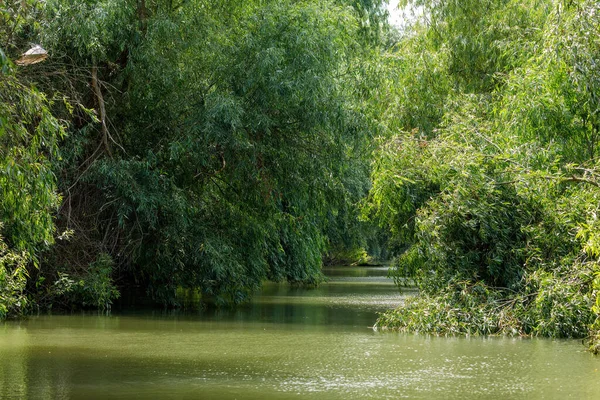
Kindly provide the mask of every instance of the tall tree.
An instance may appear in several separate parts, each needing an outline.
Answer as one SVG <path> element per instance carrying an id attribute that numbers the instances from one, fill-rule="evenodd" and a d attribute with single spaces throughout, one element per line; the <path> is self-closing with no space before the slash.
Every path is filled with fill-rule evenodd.
<path id="1" fill-rule="evenodd" d="M 59 259 L 70 251 L 57 247 L 51 263 L 58 266 L 79 265 L 82 271 L 101 253 L 111 254 L 122 278 L 143 283 L 155 298 L 172 303 L 176 287 L 201 288 L 204 294 L 225 302 L 241 301 L 266 278 L 313 283 L 320 279 L 321 257 L 325 249 L 328 214 L 347 206 L 351 179 L 366 179 L 364 151 L 372 131 L 371 115 L 363 108 L 373 81 L 369 74 L 371 59 L 377 55 L 361 40 L 359 14 L 343 2 L 237 2 L 193 1 L 174 4 L 167 1 L 125 2 L 56 0 L 48 3 L 43 39 L 50 50 L 70 58 L 82 76 L 68 72 L 67 87 L 84 107 L 97 109 L 98 125 L 82 115 L 65 147 L 64 162 L 59 166 L 66 198 L 58 222 L 76 231 L 70 248 L 86 249 L 79 258 Z M 365 183 L 354 187 L 364 192 Z"/>

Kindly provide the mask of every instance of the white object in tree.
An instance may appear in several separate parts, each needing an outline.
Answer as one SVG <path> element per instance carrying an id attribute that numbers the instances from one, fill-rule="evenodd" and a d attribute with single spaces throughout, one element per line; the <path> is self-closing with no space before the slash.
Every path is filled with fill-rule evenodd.
<path id="1" fill-rule="evenodd" d="M 39 45 L 35 45 L 21 56 L 18 60 L 15 61 L 17 65 L 21 66 L 25 66 L 35 64 L 44 61 L 48 56 L 48 52 Z"/>

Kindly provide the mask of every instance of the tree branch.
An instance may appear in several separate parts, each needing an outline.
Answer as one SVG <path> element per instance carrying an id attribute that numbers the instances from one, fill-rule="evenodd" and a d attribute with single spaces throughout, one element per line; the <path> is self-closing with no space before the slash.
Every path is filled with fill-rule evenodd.
<path id="1" fill-rule="evenodd" d="M 99 116 L 101 124 L 102 136 L 102 142 L 107 153 L 112 159 L 112 152 L 110 148 L 108 140 L 110 135 L 108 129 L 106 121 L 106 115 L 105 104 L 101 90 L 98 82 L 97 73 L 97 66 L 94 65 L 92 68 L 92 86 L 98 102 L 99 110 Z"/>

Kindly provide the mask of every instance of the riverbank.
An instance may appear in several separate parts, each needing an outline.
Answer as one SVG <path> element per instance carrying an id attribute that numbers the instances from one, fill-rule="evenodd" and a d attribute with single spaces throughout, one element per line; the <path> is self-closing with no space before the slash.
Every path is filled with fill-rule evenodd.
<path id="1" fill-rule="evenodd" d="M 575 269 L 564 276 L 551 276 L 540 273 L 523 278 L 530 284 L 524 285 L 519 292 L 492 288 L 481 282 L 476 283 L 462 282 L 450 284 L 444 289 L 435 294 L 423 293 L 409 298 L 400 306 L 381 314 L 375 325 L 377 329 L 426 334 L 443 335 L 499 335 L 523 337 L 539 337 L 583 339 L 592 353 L 597 354 L 600 348 L 600 339 L 598 322 L 597 287 L 598 280 L 592 272 L 584 269 Z"/>

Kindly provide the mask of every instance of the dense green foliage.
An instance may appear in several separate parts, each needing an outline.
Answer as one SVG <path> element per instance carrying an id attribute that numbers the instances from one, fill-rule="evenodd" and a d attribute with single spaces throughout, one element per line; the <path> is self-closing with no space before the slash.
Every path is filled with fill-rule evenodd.
<path id="1" fill-rule="evenodd" d="M 439 107 L 422 107 L 416 118 L 403 117 L 400 127 L 405 131 L 381 142 L 373 170 L 373 187 L 363 212 L 391 231 L 396 248 L 403 249 L 395 263 L 395 279 L 401 284 L 413 280 L 421 290 L 421 295 L 379 318 L 379 327 L 434 333 L 527 334 L 557 337 L 585 337 L 598 330 L 598 255 L 596 222 L 599 200 L 597 155 L 599 66 L 596 62 L 600 56 L 600 8 L 596 2 L 506 1 L 468 2 L 424 2 L 428 23 L 415 25 L 399 45 L 397 59 L 411 59 L 416 51 L 436 67 L 442 85 L 434 89 L 420 83 L 432 79 L 430 70 L 405 71 L 400 80 L 414 85 L 421 98 Z"/>
<path id="2" fill-rule="evenodd" d="M 73 305 L 108 308 L 121 290 L 139 287 L 157 302 L 174 305 L 178 288 L 200 290 L 204 299 L 224 303 L 241 303 L 267 279 L 314 285 L 322 279 L 321 268 L 324 255 L 348 254 L 358 259 L 365 255 L 369 225 L 358 220 L 355 204 L 369 191 L 369 156 L 373 137 L 378 131 L 368 94 L 376 89 L 380 79 L 376 71 L 387 30 L 381 1 L 185 1 L 50 0 L 46 2 L 13 2 L 2 11 L 2 38 L 13 61 L 32 43 L 41 43 L 51 56 L 42 63 L 23 66 L 2 76 L 2 114 L 25 121 L 37 106 L 40 123 L 7 121 L 24 140 L 33 139 L 21 150 L 6 139 L 0 145 L 7 157 L 39 172 L 35 178 L 26 170 L 16 183 L 17 170 L 9 168 L 1 187 L 13 195 L 2 198 L 2 235 L 10 240 L 2 251 L 14 266 L 6 267 L 6 299 L 17 299 L 26 287 L 39 306 Z M 15 100 L 32 103 L 25 110 L 11 109 L 18 84 L 27 90 Z M 52 244 L 54 231 L 66 232 L 49 250 L 40 244 Z M 57 118 L 67 127 L 67 135 L 57 148 L 56 138 L 63 133 Z M 64 99 L 60 104 L 46 101 L 42 92 L 48 97 Z M 53 220 L 52 216 L 59 202 L 58 192 L 64 197 Z M 14 258 L 20 250 L 28 253 L 23 260 Z M 27 261 L 41 260 L 39 269 Z"/>
<path id="3" fill-rule="evenodd" d="M 600 129 L 600 5 L 590 0 L 403 1 L 400 6 L 422 6 L 424 16 L 397 32 L 386 23 L 385 2 L 368 0 L 290 1 L 47 0 L 9 2 L 0 12 L 0 318 L 25 311 L 26 305 L 109 308 L 122 292 L 139 288 L 160 304 L 177 305 L 176 292 L 192 291 L 217 304 L 243 303 L 266 280 L 318 285 L 323 262 L 359 262 L 394 254 L 393 275 L 399 285 L 416 283 L 421 294 L 379 318 L 379 327 L 438 333 L 501 333 L 563 337 L 591 337 L 594 351 L 600 349 L 600 238 L 597 218 L 600 196 L 600 167 L 597 160 Z M 50 55 L 44 62 L 17 66 L 13 63 L 32 43 L 41 43 Z"/>
<path id="4" fill-rule="evenodd" d="M 52 217 L 58 205 L 59 198 L 56 192 L 56 184 L 50 163 L 57 153 L 57 142 L 64 132 L 60 123 L 52 114 L 50 109 L 51 105 L 43 94 L 32 88 L 21 83 L 15 76 L 14 66 L 0 48 L 0 319 L 10 314 L 22 312 L 28 303 L 24 292 L 27 279 L 27 267 L 29 263 L 36 265 L 39 252 L 53 242 L 54 225 Z"/>

